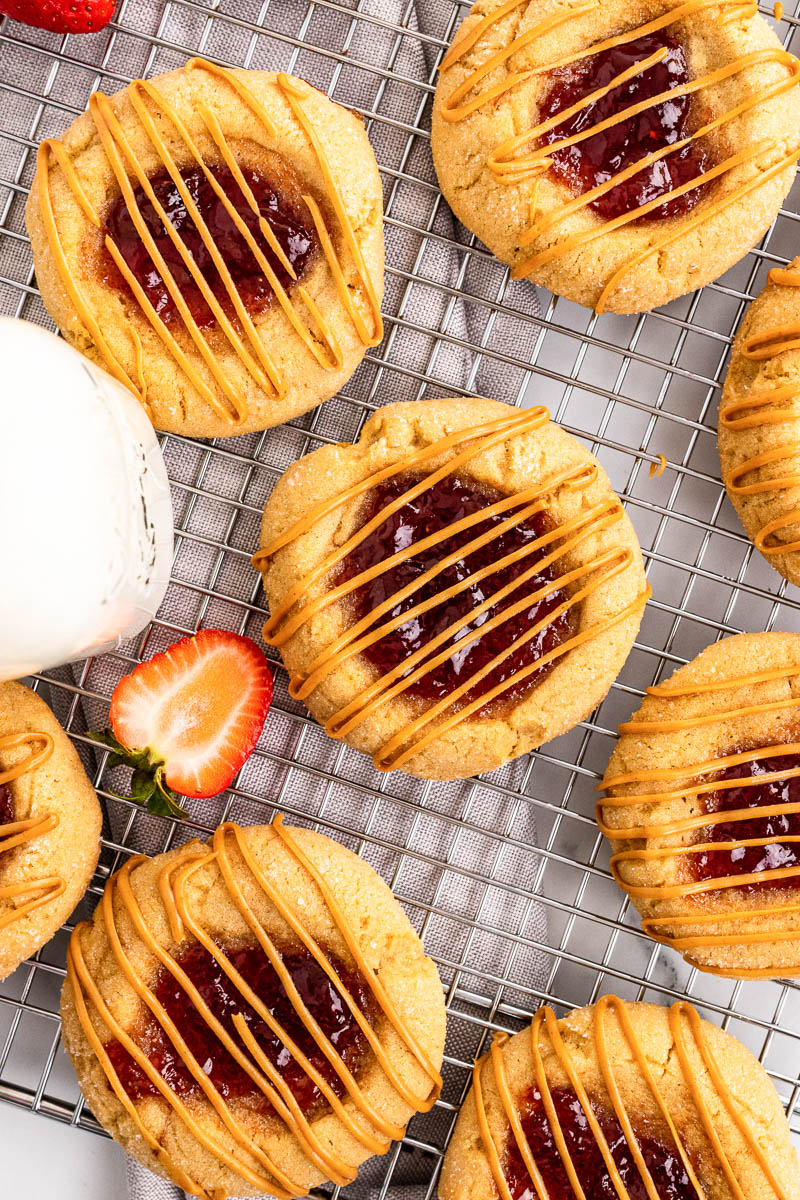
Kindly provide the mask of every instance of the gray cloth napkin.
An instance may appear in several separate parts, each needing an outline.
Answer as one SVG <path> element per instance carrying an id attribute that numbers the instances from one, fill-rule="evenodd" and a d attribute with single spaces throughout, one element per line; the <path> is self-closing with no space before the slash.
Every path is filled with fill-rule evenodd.
<path id="1" fill-rule="evenodd" d="M 528 374 L 519 364 L 532 361 L 540 328 L 530 317 L 541 316 L 535 289 L 527 283 L 510 283 L 506 269 L 484 254 L 468 252 L 469 236 L 456 223 L 437 189 L 427 137 L 436 60 L 455 27 L 453 0 L 344 0 L 318 6 L 299 0 L 221 0 L 212 24 L 198 5 L 152 3 L 122 9 L 122 22 L 158 35 L 170 48 L 143 65 L 140 38 L 116 44 L 113 67 L 123 77 L 168 69 L 198 50 L 233 65 L 290 70 L 329 92 L 336 101 L 364 112 L 383 177 L 386 202 L 386 339 L 338 396 L 316 416 L 314 428 L 337 439 L 355 437 L 365 401 L 371 404 L 465 391 L 520 403 Z M 263 613 L 242 619 L 242 610 L 196 590 L 209 589 L 246 599 L 252 592 L 252 573 L 245 556 L 220 558 L 203 543 L 203 536 L 226 540 L 214 506 L 191 492 L 174 489 L 178 526 L 191 534 L 178 542 L 173 579 L 156 626 L 145 651 L 148 656 L 176 640 L 168 625 L 193 630 L 198 622 L 243 630 L 258 640 Z M 286 694 L 284 675 L 276 674 L 276 701 L 267 724 L 271 751 L 290 760 L 300 752 L 312 771 L 290 792 L 291 806 L 315 818 L 327 785 L 313 771 L 343 772 L 338 750 L 312 725 L 298 748 L 296 726 L 280 720 L 280 710 L 302 711 Z M 192 820 L 212 829 L 226 815 L 245 823 L 266 820 L 265 804 L 287 805 L 272 759 L 253 755 L 240 788 L 263 801 L 223 798 L 191 803 Z M 105 726 L 108 695 L 131 664 L 116 655 L 52 676 L 79 684 L 90 696 L 58 696 L 73 732 Z M 109 800 L 106 833 L 110 843 L 151 854 L 192 836 L 195 832 Z M 203 446 L 171 437 L 163 444 L 171 478 L 194 488 L 225 491 L 225 481 L 203 457 Z M 393 1167 L 390 1194 L 412 1200 L 428 1197 L 435 1163 L 429 1154 L 405 1146 Z M 475 800 L 466 783 L 436 786 L 436 803 L 456 815 L 470 802 L 472 822 L 492 821 L 491 795 Z M 130 1160 L 128 1171 L 129 1200 L 184 1200 L 182 1193 Z M 504 970 L 500 941 L 479 933 L 469 944 L 468 976 Z M 341 1195 L 361 1200 L 384 1196 L 385 1160 L 372 1160 Z M 267 432 L 276 461 L 288 463 L 306 448 L 296 429 L 309 426 L 302 421 Z M 403 846 L 408 812 L 383 799 L 379 835 Z M 335 820 L 343 829 L 363 829 L 364 796 L 355 789 L 335 809 Z M 498 889 L 479 910 L 483 925 L 509 928 L 508 898 Z M 349 782 L 379 792 L 380 780 L 368 761 L 353 753 L 346 761 Z M 486 873 L 485 849 L 467 836 L 459 845 L 463 863 L 482 875 Z M 256 508 L 263 503 L 274 474 L 257 475 L 245 498 Z M 429 876 L 404 883 L 406 894 L 429 903 L 433 889 Z M 496 774 L 505 787 L 520 787 L 525 763 L 516 762 Z M 534 939 L 545 938 L 544 912 L 535 905 L 526 928 Z M 543 984 L 543 963 L 534 957 L 526 966 L 525 983 L 535 987 Z M 470 1059 L 475 1042 L 451 1034 L 450 1054 Z M 241 532 L 241 551 L 257 548 L 257 518 Z M 314 45 L 347 56 L 343 62 L 314 53 Z M 225 18 L 261 24 L 263 35 Z M 436 1128 L 440 1137 L 452 1118 L 444 1111 Z M 293 58 L 294 43 L 287 39 L 302 39 L 308 47 Z M 527 818 L 526 839 L 536 842 L 532 819 Z M 259 455 L 259 438 L 249 438 L 250 453 Z M 392 71 L 390 79 L 362 64 Z M 102 786 L 115 786 L 107 771 Z"/>

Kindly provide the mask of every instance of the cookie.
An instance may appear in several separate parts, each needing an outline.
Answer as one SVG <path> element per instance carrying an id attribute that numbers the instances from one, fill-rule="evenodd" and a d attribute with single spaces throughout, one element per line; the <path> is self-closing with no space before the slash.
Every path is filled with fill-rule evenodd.
<path id="1" fill-rule="evenodd" d="M 598 803 L 598 821 L 612 848 L 611 872 L 642 914 L 644 931 L 683 954 L 691 964 L 711 973 L 740 978 L 800 975 L 800 634 L 737 634 L 713 645 L 663 683 L 649 690 L 639 710 L 624 725 L 603 779 L 604 798 Z"/>
<path id="2" fill-rule="evenodd" d="M 548 1006 L 535 1014 L 531 1027 L 509 1038 L 497 1034 L 489 1052 L 475 1064 L 472 1090 L 463 1105 L 444 1161 L 439 1190 L 440 1200 L 570 1200 L 574 1197 L 681 1200 L 733 1200 L 799 1200 L 800 1172 L 781 1103 L 763 1067 L 738 1040 L 702 1019 L 685 1000 L 667 1007 L 604 996 L 597 1004 L 578 1009 L 559 1021 Z"/>
<path id="3" fill-rule="evenodd" d="M 565 6 L 557 0 L 477 0 L 443 60 L 433 108 L 432 149 L 440 185 L 456 216 L 520 277 L 600 312 L 630 313 L 650 310 L 714 280 L 745 255 L 774 219 L 793 180 L 799 151 L 800 67 L 762 18 L 735 0 L 609 0 Z"/>
<path id="4" fill-rule="evenodd" d="M 257 565 L 261 569 L 271 615 L 263 633 L 268 643 L 279 647 L 290 676 L 290 694 L 303 700 L 328 733 L 371 755 L 378 770 L 399 769 L 422 778 L 459 779 L 497 767 L 573 727 L 604 698 L 632 646 L 648 592 L 636 535 L 601 466 L 578 442 L 551 423 L 544 407 L 521 410 L 487 399 L 442 399 L 390 404 L 370 417 L 357 444 L 323 447 L 294 464 L 279 481 L 265 507 Z"/>
<path id="5" fill-rule="evenodd" d="M 38 284 L 45 305 L 67 340 L 139 395 L 158 429 L 197 437 L 229 436 L 267 428 L 301 414 L 333 395 L 349 379 L 368 347 L 380 342 L 383 280 L 382 191 L 375 158 L 360 119 L 300 79 L 285 74 L 224 68 L 193 58 L 182 68 L 149 81 L 138 80 L 112 98 L 97 93 L 60 141 L 46 140 L 39 148 L 36 174 L 26 210 Z"/>
<path id="6" fill-rule="evenodd" d="M 102 818 L 99 802 L 72 744 L 45 702 L 27 687 L 17 682 L 0 683 L 0 981 L 12 973 L 23 961 L 46 944 L 69 917 L 83 895 L 97 865 Z"/>
<path id="7" fill-rule="evenodd" d="M 302 1196 L 321 1182 L 350 1183 L 367 1157 L 385 1153 L 415 1111 L 428 1111 L 439 1093 L 445 1026 L 444 999 L 436 968 L 386 885 L 365 862 L 339 844 L 306 829 L 288 829 L 279 818 L 272 825 L 243 828 L 231 823 L 220 826 L 208 844 L 196 840 L 151 859 L 135 857 L 111 878 L 91 923 L 78 926 L 71 940 L 62 1002 L 63 1038 L 85 1098 L 98 1120 L 134 1158 L 191 1193 L 211 1200 L 268 1194 L 279 1199 Z"/>
<path id="8" fill-rule="evenodd" d="M 800 585 L 800 439 L 797 432 L 800 419 L 800 257 L 787 268 L 770 270 L 767 285 L 750 307 L 736 335 L 719 410 L 718 440 L 723 482 L 747 534 L 767 560 L 790 582 Z"/>

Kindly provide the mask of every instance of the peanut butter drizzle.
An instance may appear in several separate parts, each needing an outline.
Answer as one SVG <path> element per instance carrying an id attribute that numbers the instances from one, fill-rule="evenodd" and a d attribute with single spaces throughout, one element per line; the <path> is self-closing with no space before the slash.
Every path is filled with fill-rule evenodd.
<path id="1" fill-rule="evenodd" d="M 604 779 L 597 789 L 607 793 L 596 805 L 596 817 L 601 833 L 615 841 L 675 838 L 699 828 L 800 813 L 800 803 L 788 803 L 701 813 L 659 822 L 656 813 L 646 823 L 622 828 L 605 822 L 604 809 L 657 806 L 679 800 L 694 800 L 713 792 L 761 785 L 800 777 L 800 768 L 772 771 L 760 775 L 716 781 L 714 777 L 722 770 L 755 760 L 790 755 L 800 755 L 800 742 L 783 742 L 713 758 L 701 763 L 633 771 Z M 627 883 L 620 871 L 620 864 L 681 858 L 706 851 L 724 851 L 782 843 L 800 843 L 800 835 L 776 835 L 769 837 L 627 849 L 611 855 L 610 870 L 617 883 L 630 897 L 658 901 L 678 900 L 771 880 L 791 879 L 800 874 L 800 864 L 756 873 L 724 876 L 684 883 L 647 886 Z M 761 916 L 800 914 L 800 901 L 793 903 L 720 912 L 699 910 L 665 915 L 649 915 L 642 920 L 642 929 L 655 939 L 677 950 L 800 940 L 800 930 L 753 929 L 686 936 L 671 932 L 658 933 L 660 926 L 705 925 L 717 922 L 756 923 Z M 745 718 L 762 713 L 791 710 L 800 706 L 800 698 L 731 707 L 708 715 L 672 719 L 634 720 L 619 725 L 619 732 L 645 736 L 673 732 Z M 800 675 L 800 667 L 769 668 L 739 676 L 686 685 L 663 684 L 646 689 L 649 694 L 664 699 L 749 687 L 756 684 Z M 611 794 L 617 789 L 650 784 L 669 784 L 674 781 L 679 785 L 673 789 Z M 737 973 L 747 977 L 772 977 L 777 968 L 737 968 Z M 781 975 L 800 974 L 800 961 L 795 968 L 780 966 Z M 702 970 L 715 972 L 703 963 Z"/>
<path id="2" fill-rule="evenodd" d="M 785 384 L 762 389 L 737 397 L 720 410 L 720 425 L 733 430 L 800 421 L 800 409 L 793 406 L 780 407 L 780 402 L 794 400 L 800 395 L 800 384 Z M 792 439 L 773 449 L 751 456 L 724 476 L 725 486 L 732 495 L 752 495 L 764 493 L 775 493 L 800 487 L 800 469 L 778 476 L 747 484 L 742 482 L 749 473 L 800 456 L 800 440 Z M 760 362 L 800 348 L 800 322 L 773 327 L 746 339 L 742 346 L 742 354 L 747 359 Z M 754 538 L 754 544 L 765 557 L 800 551 L 800 540 L 770 542 L 771 536 L 800 521 L 800 506 L 796 506 L 788 512 L 764 524 Z M 770 284 L 788 287 L 800 287 L 800 270 L 773 268 L 769 273 L 768 280 Z"/>
<path id="3" fill-rule="evenodd" d="M 406 559 L 486 520 L 490 516 L 509 512 L 508 518 L 439 561 L 416 580 L 341 633 L 314 659 L 307 672 L 292 675 L 288 689 L 294 698 L 304 698 L 341 665 L 406 622 L 451 599 L 473 584 L 544 549 L 548 552 L 525 571 L 365 688 L 354 700 L 327 719 L 324 730 L 333 738 L 342 738 L 382 706 L 403 693 L 452 655 L 451 639 L 458 631 L 580 544 L 621 519 L 623 509 L 616 497 L 597 505 L 395 617 L 372 626 L 402 600 L 441 574 L 447 567 L 483 547 L 548 506 L 548 497 L 563 489 L 584 489 L 597 479 L 596 463 L 568 468 L 537 485 L 495 503 L 411 545 L 356 576 L 308 601 L 309 590 L 393 513 L 488 449 L 517 435 L 539 429 L 550 420 L 546 409 L 538 406 L 516 415 L 453 433 L 372 474 L 334 498 L 324 500 L 252 558 L 254 567 L 263 571 L 275 553 L 306 533 L 326 516 L 385 481 L 419 467 L 451 450 L 455 454 L 387 505 L 288 591 L 264 625 L 263 636 L 268 645 L 282 646 L 316 614 Z M 649 588 L 618 613 L 580 632 L 477 699 L 445 715 L 461 698 L 556 618 L 573 609 L 605 583 L 625 571 L 634 560 L 628 548 L 602 552 L 522 598 L 458 641 L 462 649 L 526 609 L 531 603 L 567 586 L 572 590 L 565 601 L 452 692 L 428 708 L 385 743 L 372 759 L 378 771 L 397 769 L 436 738 L 539 669 L 616 625 L 644 605 L 650 593 Z"/>
<path id="4" fill-rule="evenodd" d="M 374 973 L 325 880 L 278 815 L 271 827 L 296 863 L 311 876 L 360 973 L 391 1028 L 431 1081 L 425 1094 L 415 1093 L 399 1076 L 383 1044 L 321 948 L 262 871 L 237 824 L 228 822 L 216 829 L 210 849 L 191 847 L 161 869 L 157 883 L 173 942 L 178 946 L 190 936 L 200 943 L 314 1083 L 345 1128 L 370 1154 L 385 1154 L 391 1139 L 403 1136 L 404 1128 L 389 1121 L 375 1108 L 303 1002 L 278 950 L 246 897 L 240 877 L 245 873 L 331 980 L 359 1026 L 390 1085 L 417 1111 L 429 1111 L 441 1092 L 442 1078 L 414 1037 Z M 123 947 L 114 911 L 121 906 L 146 949 L 183 989 L 194 1009 L 268 1102 L 311 1162 L 332 1182 L 342 1187 L 355 1179 L 358 1168 L 322 1141 L 297 1103 L 287 1083 L 256 1042 L 242 1013 L 232 1020 L 248 1051 L 244 1053 L 217 1019 L 175 957 L 149 927 L 134 894 L 130 876 L 146 857 L 137 855 L 108 881 L 101 904 L 105 929 L 116 961 L 130 986 L 160 1026 L 240 1151 L 231 1153 L 192 1114 L 110 1010 L 82 955 L 81 938 L 85 922 L 77 926 L 71 939 L 66 967 L 80 1023 L 117 1097 L 167 1171 L 186 1191 L 214 1200 L 184 1174 L 145 1123 L 136 1103 L 127 1095 L 96 1030 L 87 1003 L 88 998 L 101 1021 L 157 1089 L 166 1103 L 205 1148 L 248 1182 L 282 1200 L 305 1195 L 305 1189 L 280 1170 L 241 1123 L 192 1054 L 175 1025 Z M 247 924 L 279 978 L 301 1022 L 342 1082 L 351 1107 L 340 1098 L 204 929 L 189 907 L 187 885 L 193 874 L 211 864 L 216 864 L 228 895 Z M 234 843 L 241 861 L 235 868 L 228 851 Z"/>
<path id="5" fill-rule="evenodd" d="M 182 178 L 179 167 L 159 128 L 159 118 L 170 124 L 205 177 L 251 251 L 298 338 L 323 370 L 337 370 L 344 358 L 332 326 L 302 284 L 295 289 L 312 320 L 309 328 L 236 208 L 216 178 L 187 127 L 166 97 L 147 81 L 139 79 L 129 85 L 127 96 L 162 167 L 168 172 L 220 276 L 242 333 L 227 315 L 156 196 L 146 172 L 104 93 L 93 93 L 88 108 L 132 222 L 181 317 L 183 328 L 201 361 L 193 363 L 155 309 L 108 234 L 104 235 L 104 246 L 132 292 L 142 313 L 180 370 L 218 416 L 235 427 L 247 420 L 248 410 L 239 386 L 227 377 L 217 355 L 195 321 L 177 283 L 146 224 L 135 197 L 135 183 L 143 191 L 214 316 L 221 335 L 258 388 L 277 399 L 286 394 L 282 374 L 263 345 L 257 329 L 209 229 Z M 317 200 L 307 193 L 303 196 L 339 295 L 360 340 L 368 347 L 379 343 L 383 335 L 379 301 L 357 237 L 318 134 L 302 103 L 313 89 L 281 73 L 277 84 L 313 151 L 322 176 L 326 199 L 335 215 L 357 278 L 359 301 L 369 315 L 365 322 Z M 63 143 L 50 138 L 40 145 L 37 160 L 39 202 L 46 236 L 59 276 L 81 321 L 85 325 L 106 368 L 138 397 L 147 410 L 142 341 L 132 325 L 137 380 L 133 380 L 105 339 L 90 302 L 71 272 L 59 235 L 50 193 L 50 154 L 62 170 L 72 197 L 93 226 L 102 231 L 102 220 L 89 199 Z M 210 138 L 258 220 L 260 231 L 291 279 L 297 276 L 260 209 L 213 111 L 201 100 L 197 109 Z M 277 138 L 276 126 L 257 97 L 233 72 L 195 57 L 186 64 L 186 71 L 205 70 L 229 87 L 262 125 L 268 137 Z"/>
<path id="6" fill-rule="evenodd" d="M 718 1165 L 736 1200 L 747 1200 L 716 1128 L 719 1116 L 710 1112 L 705 1093 L 710 1090 L 730 1117 L 777 1200 L 789 1200 L 728 1084 L 723 1078 L 697 1012 L 685 1001 L 678 1001 L 669 1008 L 669 1026 L 682 1078 Z M 609 1046 L 607 1021 L 609 1010 L 616 1019 L 643 1082 L 665 1124 L 699 1200 L 709 1196 L 696 1171 L 676 1123 L 648 1061 L 625 1002 L 610 994 L 595 1003 L 591 1021 L 595 1052 L 614 1116 L 621 1128 L 649 1200 L 660 1200 L 658 1187 L 647 1166 L 622 1094 Z M 520 1111 L 507 1080 L 503 1052 L 508 1039 L 506 1034 L 497 1034 L 487 1055 L 476 1061 L 473 1072 L 473 1092 L 481 1141 L 500 1200 L 513 1200 L 503 1166 L 502 1153 L 513 1137 L 530 1176 L 537 1200 L 549 1200 L 549 1194 L 525 1134 Z M 619 1200 L 632 1200 L 612 1154 L 555 1013 L 546 1005 L 535 1014 L 530 1027 L 534 1078 L 554 1143 L 576 1200 L 592 1200 L 585 1194 L 557 1115 L 542 1055 L 542 1027 L 556 1058 L 579 1102 Z M 500 1147 L 494 1141 L 484 1100 L 482 1073 L 490 1062 L 494 1081 L 509 1128 Z M 704 1068 L 704 1088 L 691 1058 L 687 1032 Z"/>
<path id="7" fill-rule="evenodd" d="M 0 917 L 0 932 L 37 909 L 50 903 L 66 891 L 66 882 L 62 876 L 54 875 L 0 886 L 0 901 L 20 901 Z M 0 752 L 24 746 L 30 747 L 28 755 L 12 767 L 0 771 L 0 786 L 11 783 L 28 773 L 34 771 L 50 758 L 54 749 L 54 741 L 49 733 L 36 731 L 0 736 Z M 46 812 L 39 816 L 10 822 L 0 826 L 0 856 L 53 831 L 60 823 L 57 815 Z M 33 748 L 36 742 L 42 742 L 39 749 Z"/>
<path id="8" fill-rule="evenodd" d="M 531 204 L 531 226 L 520 236 L 521 247 L 530 245 L 570 214 L 584 208 L 643 169 L 707 135 L 746 112 L 800 84 L 800 62 L 783 49 L 757 50 L 687 83 L 630 106 L 576 134 L 526 151 L 525 147 L 628 80 L 662 61 L 668 51 L 665 46 L 563 111 L 499 143 L 486 159 L 488 168 L 498 183 L 517 184 L 546 172 L 552 164 L 552 152 L 574 145 L 665 101 L 712 87 L 750 68 L 773 62 L 784 65 L 789 73 L 785 80 L 765 87 L 680 140 L 643 158 L 537 220 L 535 203 Z M 637 38 L 664 29 L 692 15 L 715 9 L 722 10 L 723 20 L 754 16 L 758 7 L 747 0 L 688 0 L 670 11 L 624 33 L 598 41 L 585 49 L 525 70 L 509 72 L 504 80 L 481 90 L 481 82 L 519 52 L 564 22 L 589 14 L 597 7 L 594 0 L 549 16 L 517 36 L 471 72 L 442 105 L 441 116 L 447 122 L 459 122 L 486 105 L 493 104 L 523 81 L 587 58 Z M 643 205 L 589 229 L 568 235 L 512 267 L 512 278 L 520 278 L 579 247 L 643 217 L 665 203 L 722 176 L 780 145 L 774 138 L 733 155 L 692 180 Z M 800 147 L 784 155 L 780 161 L 723 197 L 705 203 L 699 211 L 625 261 L 608 279 L 595 306 L 598 313 L 606 310 L 609 298 L 627 273 L 678 238 L 746 196 L 800 158 Z M 506 17 L 530 0 L 509 0 L 454 43 L 440 65 L 442 73 L 456 64 Z"/>

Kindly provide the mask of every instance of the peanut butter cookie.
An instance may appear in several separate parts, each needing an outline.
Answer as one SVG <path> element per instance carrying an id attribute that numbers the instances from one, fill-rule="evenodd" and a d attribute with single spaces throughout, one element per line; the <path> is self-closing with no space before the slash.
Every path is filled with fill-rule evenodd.
<path id="1" fill-rule="evenodd" d="M 649 310 L 708 283 L 741 259 L 772 222 L 793 181 L 800 148 L 800 64 L 783 47 L 764 19 L 735 0 L 607 0 L 566 5 L 557 0 L 477 0 L 443 61 L 433 109 L 432 148 L 441 188 L 457 217 L 520 277 L 526 277 L 557 294 L 600 311 L 629 313 Z"/>
<path id="2" fill-rule="evenodd" d="M 20 963 L 49 941 L 74 910 L 91 880 L 98 858 L 102 816 L 98 800 L 71 742 L 42 698 L 18 682 L 0 683 L 0 980 L 9 976 Z"/>
<path id="3" fill-rule="evenodd" d="M 430 1109 L 439 1093 L 445 1026 L 444 998 L 436 969 L 387 886 L 364 861 L 339 844 L 306 829 L 287 829 L 278 818 L 272 825 L 243 828 L 230 823 L 220 826 L 209 843 L 194 841 L 151 859 L 132 858 L 109 882 L 91 923 L 78 926 L 72 937 L 62 1001 L 63 1037 L 84 1095 L 95 1116 L 132 1156 L 193 1195 L 221 1200 L 228 1196 L 300 1197 L 327 1179 L 341 1186 L 355 1179 L 359 1165 L 401 1136 L 412 1113 Z"/>
<path id="4" fill-rule="evenodd" d="M 223 68 L 196 58 L 182 68 L 149 81 L 138 80 L 110 99 L 99 92 L 60 140 L 43 141 L 26 213 L 39 287 L 47 309 L 68 340 L 140 396 L 158 429 L 194 436 L 231 436 L 276 425 L 312 408 L 335 393 L 352 374 L 368 346 L 380 342 L 383 277 L 382 191 L 375 158 L 360 119 L 303 81 L 284 74 Z"/>
<path id="5" fill-rule="evenodd" d="M 462 1109 L 443 1164 L 439 1200 L 528 1200 L 545 1196 L 550 1200 L 657 1197 L 661 1200 L 730 1200 L 734 1195 L 752 1200 L 799 1200 L 800 1172 L 781 1103 L 763 1067 L 738 1040 L 702 1019 L 685 1000 L 666 1008 L 646 1003 L 628 1003 L 606 995 L 597 1004 L 576 1010 L 560 1021 L 548 1007 L 535 1014 L 531 1028 L 506 1039 L 496 1037 L 490 1051 L 476 1066 L 473 1087 Z"/>
<path id="6" fill-rule="evenodd" d="M 598 821 L 613 848 L 611 871 L 642 914 L 645 931 L 681 953 L 699 969 L 732 977 L 773 977 L 800 974 L 800 634 L 739 634 L 710 646 L 668 680 L 651 689 L 633 718 L 620 726 L 620 737 L 603 779 L 604 798 L 598 803 Z"/>
<path id="7" fill-rule="evenodd" d="M 394 404 L 381 409 L 367 422 L 357 444 L 321 448 L 288 468 L 265 506 L 261 550 L 253 561 L 262 571 L 270 612 L 264 638 L 279 648 L 291 677 L 290 694 L 304 700 L 328 733 L 369 754 L 380 770 L 400 769 L 423 778 L 458 779 L 493 769 L 573 727 L 605 697 L 635 638 L 648 592 L 635 533 L 599 463 L 574 439 L 552 424 L 545 408 L 521 410 L 486 399 L 444 399 Z"/>
<path id="8" fill-rule="evenodd" d="M 723 481 L 747 534 L 767 560 L 790 582 L 800 585 L 800 439 L 797 432 L 800 419 L 800 257 L 784 269 L 773 269 L 764 290 L 750 306 L 736 336 L 719 410 L 718 442 Z"/>

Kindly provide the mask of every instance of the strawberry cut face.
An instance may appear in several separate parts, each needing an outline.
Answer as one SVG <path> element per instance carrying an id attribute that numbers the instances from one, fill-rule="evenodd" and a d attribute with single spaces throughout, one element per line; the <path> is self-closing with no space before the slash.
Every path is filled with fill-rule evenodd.
<path id="1" fill-rule="evenodd" d="M 133 799 L 147 800 L 146 791 L 159 792 L 168 807 L 167 788 L 194 799 L 214 796 L 227 788 L 258 742 L 272 697 L 272 678 L 263 654 L 251 640 L 225 631 L 201 630 L 196 636 L 182 640 L 135 669 L 118 684 L 112 696 L 109 717 L 114 736 L 100 734 L 97 738 L 114 750 L 112 766 L 124 762 L 134 768 Z"/>

